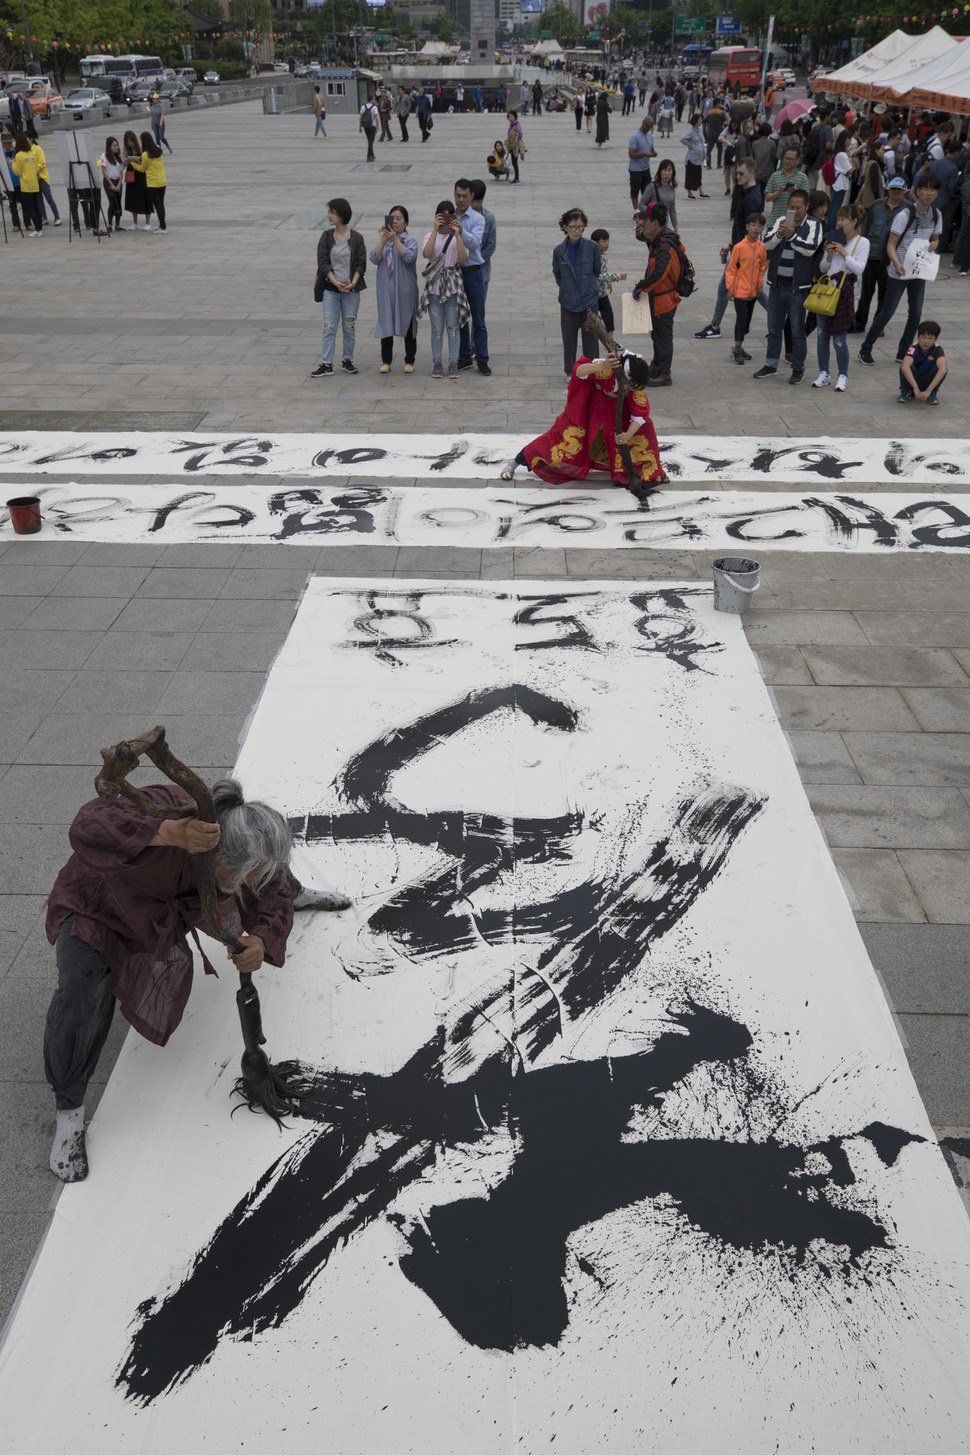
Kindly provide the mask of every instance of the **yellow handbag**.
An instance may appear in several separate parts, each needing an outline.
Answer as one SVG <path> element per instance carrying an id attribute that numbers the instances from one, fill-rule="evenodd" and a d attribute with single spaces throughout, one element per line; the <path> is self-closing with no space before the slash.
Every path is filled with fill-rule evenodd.
<path id="1" fill-rule="evenodd" d="M 806 311 L 830 318 L 836 314 L 842 289 L 848 272 L 848 268 L 843 268 L 838 284 L 833 283 L 828 274 L 820 276 L 813 284 L 804 302 L 804 307 Z M 855 238 L 850 253 L 854 254 L 859 239 Z"/>
<path id="2" fill-rule="evenodd" d="M 845 277 L 844 270 L 838 284 L 833 283 L 826 274 L 814 282 L 804 302 L 805 311 L 831 318 L 836 313 Z"/>

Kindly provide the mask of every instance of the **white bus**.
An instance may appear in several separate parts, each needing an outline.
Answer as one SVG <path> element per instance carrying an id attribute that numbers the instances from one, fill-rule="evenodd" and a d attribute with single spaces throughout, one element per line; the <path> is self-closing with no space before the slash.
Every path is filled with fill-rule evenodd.
<path id="1" fill-rule="evenodd" d="M 114 56 L 105 53 L 90 55 L 81 59 L 79 65 L 82 85 L 97 86 L 108 77 L 131 78 L 159 83 L 163 80 L 163 64 L 160 57 L 143 55 L 124 55 Z"/>

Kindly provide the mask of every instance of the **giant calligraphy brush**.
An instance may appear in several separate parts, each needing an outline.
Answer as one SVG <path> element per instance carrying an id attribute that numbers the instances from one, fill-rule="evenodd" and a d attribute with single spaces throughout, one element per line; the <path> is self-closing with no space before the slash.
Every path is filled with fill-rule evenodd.
<path id="1" fill-rule="evenodd" d="M 195 817 L 212 824 L 216 818 L 212 795 L 205 782 L 171 753 L 161 725 L 135 738 L 100 751 L 105 764 L 94 783 L 100 797 L 111 804 L 123 795 L 147 815 L 158 820 Z M 250 973 L 239 972 L 240 985 L 236 998 L 244 1044 L 241 1073 L 232 1089 L 252 1111 L 262 1110 L 282 1127 L 282 1116 L 299 1112 L 299 1102 L 309 1089 L 299 1062 L 289 1061 L 273 1065 L 265 1052 L 259 998 Z M 217 904 L 217 887 L 213 849 L 194 856 L 204 932 L 227 946 L 233 956 L 245 949 L 238 939 L 221 928 Z M 180 807 L 158 805 L 126 781 L 143 754 L 171 781 L 189 793 L 195 804 Z"/>

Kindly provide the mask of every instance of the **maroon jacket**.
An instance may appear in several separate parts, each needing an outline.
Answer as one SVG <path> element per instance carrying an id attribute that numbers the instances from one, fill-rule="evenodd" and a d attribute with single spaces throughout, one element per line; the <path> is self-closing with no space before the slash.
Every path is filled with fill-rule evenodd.
<path id="1" fill-rule="evenodd" d="M 192 987 L 192 957 L 187 937 L 201 922 L 193 855 L 177 847 L 148 847 L 159 825 L 123 798 L 112 806 L 97 798 L 81 807 L 68 832 L 74 853 L 59 874 L 49 898 L 46 931 L 52 945 L 66 917 L 75 914 L 73 934 L 96 950 L 111 970 L 111 986 L 129 1023 L 152 1043 L 164 1045 L 180 1021 Z M 266 960 L 279 967 L 284 963 L 286 942 L 292 926 L 294 892 L 288 874 L 279 875 L 257 895 L 244 886 L 237 896 L 218 897 L 221 926 L 231 932 L 257 935 L 264 943 Z M 183 791 L 171 785 L 154 785 L 143 791 L 157 803 L 176 806 L 192 801 Z M 206 973 L 215 973 L 204 954 Z"/>

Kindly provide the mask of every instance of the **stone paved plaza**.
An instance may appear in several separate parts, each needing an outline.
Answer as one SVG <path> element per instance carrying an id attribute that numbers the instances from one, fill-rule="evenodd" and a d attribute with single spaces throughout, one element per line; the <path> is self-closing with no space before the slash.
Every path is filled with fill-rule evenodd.
<path id="1" fill-rule="evenodd" d="M 487 176 L 485 156 L 504 128 L 491 116 L 438 117 L 430 143 L 382 144 L 370 166 L 354 118 L 330 117 L 328 140 L 314 140 L 307 115 L 264 116 L 255 102 L 171 117 L 167 233 L 69 240 L 66 226 L 33 245 L 16 237 L 0 253 L 1 430 L 182 430 L 258 432 L 515 432 L 525 441 L 549 426 L 563 399 L 558 307 L 549 263 L 559 212 L 576 204 L 613 233 L 612 264 L 638 277 L 644 254 L 630 231 L 624 119 L 613 115 L 613 141 L 600 152 L 567 114 L 525 120 L 528 149 L 519 189 L 488 188 L 499 231 L 488 308 L 492 377 L 432 381 L 426 327 L 414 376 L 379 376 L 373 287 L 364 294 L 358 326 L 358 377 L 309 378 L 320 348 L 320 310 L 312 301 L 316 243 L 328 196 L 346 195 L 370 246 L 389 207 L 403 202 L 420 238 L 458 175 Z M 46 1226 L 58 1189 L 46 1165 L 53 1111 L 41 1064 L 42 1027 L 55 967 L 43 931 L 45 895 L 66 853 L 66 827 L 91 790 L 101 747 L 162 720 L 181 755 L 211 778 L 228 768 L 309 573 L 362 577 L 492 577 L 709 580 L 711 552 L 203 545 L 115 545 L 56 541 L 49 536 L 0 544 L 0 1217 L 1 1312 L 7 1312 Z M 967 1137 L 970 1124 L 968 949 L 970 840 L 970 554 L 771 553 L 762 556 L 764 584 L 745 623 L 813 805 L 896 1013 L 916 1079 L 935 1128 Z M 710 173 L 711 200 L 679 203 L 681 234 L 698 271 L 699 289 L 677 316 L 674 385 L 651 398 L 660 435 L 945 438 L 969 453 L 970 281 L 954 277 L 946 258 L 925 310 L 940 321 L 951 372 L 938 410 L 896 405 L 895 331 L 876 347 L 877 369 L 852 364 L 848 394 L 812 390 L 813 344 L 803 385 L 751 381 L 762 351 L 764 314 L 755 315 L 750 369 L 732 365 L 728 326 L 720 343 L 694 341 L 713 307 L 718 246 L 729 236 L 720 174 Z M 98 1075 L 103 1086 L 124 1031 L 119 1017 Z M 1 468 L 6 499 L 31 483 Z M 682 163 L 676 135 L 659 152 Z"/>

